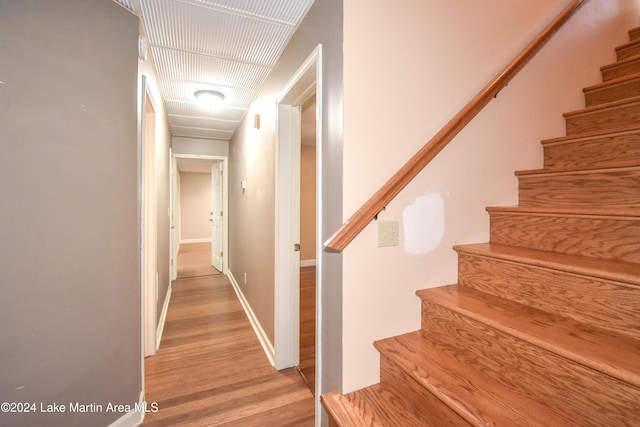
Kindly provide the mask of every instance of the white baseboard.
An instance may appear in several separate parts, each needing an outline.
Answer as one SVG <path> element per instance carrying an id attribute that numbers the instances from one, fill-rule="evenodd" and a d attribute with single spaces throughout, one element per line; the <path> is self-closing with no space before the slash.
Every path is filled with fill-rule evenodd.
<path id="1" fill-rule="evenodd" d="M 112 423 L 107 427 L 135 427 L 139 426 L 144 422 L 145 412 L 143 411 L 136 410 L 144 407 L 144 391 L 140 391 L 139 400 L 137 407 L 132 411 L 128 412 Z"/>
<path id="2" fill-rule="evenodd" d="M 213 240 L 210 238 L 201 238 L 199 239 L 184 239 L 180 240 L 179 244 L 198 243 L 203 243 L 210 242 Z"/>
<path id="3" fill-rule="evenodd" d="M 158 350 L 160 345 L 161 340 L 168 310 L 170 299 L 172 292 L 172 284 L 170 283 L 164 300 L 163 307 L 157 328 L 156 335 L 156 350 Z"/>
<path id="4" fill-rule="evenodd" d="M 228 270 L 228 276 L 242 306 L 259 340 L 268 359 L 272 366 L 275 366 L 275 351 L 273 346 L 248 302 L 242 292 L 235 278 L 230 270 Z"/>
<path id="5" fill-rule="evenodd" d="M 300 267 L 309 267 L 316 266 L 316 259 L 308 259 L 306 260 L 301 260 L 300 263 Z"/>

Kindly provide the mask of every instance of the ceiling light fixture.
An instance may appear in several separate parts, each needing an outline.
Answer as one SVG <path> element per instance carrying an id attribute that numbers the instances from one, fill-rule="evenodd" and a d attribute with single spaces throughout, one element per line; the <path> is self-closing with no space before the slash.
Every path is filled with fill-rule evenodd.
<path id="1" fill-rule="evenodd" d="M 215 111 L 219 109 L 222 105 L 225 98 L 224 94 L 220 92 L 211 90 L 199 90 L 193 93 L 199 104 L 207 111 Z"/>

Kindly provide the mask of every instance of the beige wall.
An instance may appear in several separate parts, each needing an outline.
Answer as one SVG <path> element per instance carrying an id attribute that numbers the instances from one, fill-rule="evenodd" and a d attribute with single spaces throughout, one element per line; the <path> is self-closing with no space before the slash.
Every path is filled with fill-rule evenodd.
<path id="1" fill-rule="evenodd" d="M 174 154 L 200 155 L 227 157 L 229 153 L 229 142 L 221 140 L 210 140 L 197 138 L 183 137 L 178 137 L 174 136 L 172 139 L 172 146 Z"/>
<path id="2" fill-rule="evenodd" d="M 639 10 L 633 0 L 590 0 L 525 70 L 393 201 L 379 219 L 400 221 L 401 239 L 399 247 L 376 248 L 376 223 L 371 224 L 343 253 L 343 391 L 347 392 L 378 381 L 379 358 L 372 346 L 373 340 L 419 329 L 420 306 L 414 290 L 456 282 L 457 266 L 453 244 L 488 241 L 487 205 L 515 205 L 517 198 L 514 170 L 541 167 L 540 139 L 564 135 L 563 112 L 583 107 L 582 88 L 600 81 L 599 67 L 614 61 L 613 47 L 628 41 L 626 31 L 638 23 Z M 470 0 L 450 2 L 431 0 L 407 0 L 400 3 L 377 0 L 353 0 L 344 3 L 344 211 L 346 219 L 437 131 L 567 2 L 557 0 L 519 1 L 490 0 L 482 2 Z"/>
<path id="3" fill-rule="evenodd" d="M 186 243 L 190 241 L 202 241 L 211 239 L 211 222 L 209 221 L 211 217 L 211 174 L 201 173 L 190 173 L 180 172 L 180 243 Z"/>

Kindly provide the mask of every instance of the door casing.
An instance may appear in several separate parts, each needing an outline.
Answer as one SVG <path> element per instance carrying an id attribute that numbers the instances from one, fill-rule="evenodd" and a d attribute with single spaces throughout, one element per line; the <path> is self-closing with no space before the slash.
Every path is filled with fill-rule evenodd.
<path id="1" fill-rule="evenodd" d="M 299 200 L 300 192 L 300 105 L 314 93 L 316 97 L 316 183 L 316 256 L 316 397 L 322 389 L 322 307 L 321 298 L 323 286 L 320 273 L 322 269 L 322 175 L 323 107 L 322 60 L 322 45 L 318 45 L 289 81 L 277 100 L 276 189 L 276 213 L 275 236 L 276 247 L 275 290 L 275 334 L 274 345 L 276 370 L 296 366 L 299 362 L 299 273 L 300 265 L 299 252 L 294 251 L 294 245 L 299 242 L 300 218 Z M 320 405 L 316 401 L 316 419 L 319 420 Z"/>

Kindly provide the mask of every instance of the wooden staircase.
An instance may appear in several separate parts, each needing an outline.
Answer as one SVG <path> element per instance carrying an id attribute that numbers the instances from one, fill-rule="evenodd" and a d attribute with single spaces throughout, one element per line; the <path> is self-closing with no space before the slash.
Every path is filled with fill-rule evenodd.
<path id="1" fill-rule="evenodd" d="M 375 342 L 381 358 L 381 383 L 346 395 L 327 393 L 321 398 L 334 426 L 640 426 L 640 31 L 640 27 L 629 31 L 630 43 L 616 48 L 618 62 L 602 67 L 603 83 L 584 89 L 586 108 L 565 114 L 567 136 L 544 141 L 544 169 L 519 172 L 519 206 L 487 208 L 490 215 L 490 243 L 455 246 L 459 259 L 458 284 L 417 291 L 422 301 L 422 330 Z"/>

